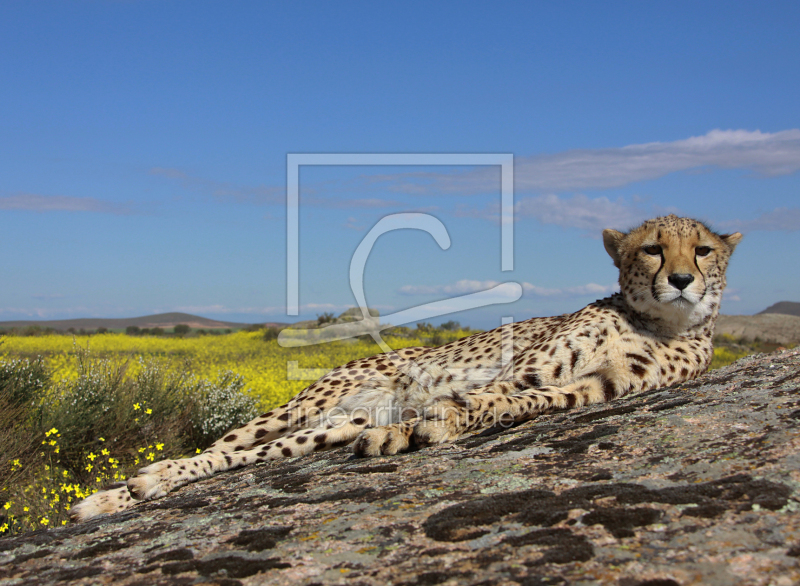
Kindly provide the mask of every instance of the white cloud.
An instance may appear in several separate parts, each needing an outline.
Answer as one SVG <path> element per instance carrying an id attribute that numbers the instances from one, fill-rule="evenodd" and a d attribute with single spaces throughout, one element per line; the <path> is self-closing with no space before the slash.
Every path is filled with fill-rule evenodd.
<path id="1" fill-rule="evenodd" d="M 800 128 L 772 133 L 742 130 L 712 130 L 705 135 L 669 142 L 656 142 L 630 145 L 622 147 L 594 149 L 578 149 L 559 153 L 515 158 L 515 188 L 516 192 L 564 192 L 619 187 L 641 181 L 655 179 L 674 172 L 710 167 L 726 169 L 746 169 L 768 176 L 786 175 L 800 170 Z M 467 194 L 495 192 L 499 189 L 499 175 L 496 168 L 479 167 L 470 170 L 443 173 L 427 172 L 387 175 L 381 177 L 390 189 L 418 195 L 449 193 Z"/>
<path id="2" fill-rule="evenodd" d="M 131 215 L 135 213 L 129 204 L 120 204 L 96 199 L 89 197 L 53 196 L 28 193 L 20 193 L 15 195 L 5 196 L 0 196 L 0 209 L 9 210 L 20 210 L 40 212 L 66 211 L 73 212 L 88 212 L 118 215 Z"/>
<path id="3" fill-rule="evenodd" d="M 614 202 L 603 196 L 592 199 L 582 194 L 563 198 L 553 194 L 546 195 L 523 197 L 515 204 L 515 218 L 531 217 L 542 223 L 577 228 L 599 234 L 602 229 L 610 227 L 622 228 L 626 229 L 641 222 L 651 215 L 647 211 L 627 203 L 620 198 Z"/>
<path id="4" fill-rule="evenodd" d="M 739 302 L 742 300 L 739 294 L 741 290 L 739 289 L 727 288 L 723 293 L 723 301 L 728 302 Z"/>
<path id="5" fill-rule="evenodd" d="M 737 230 L 750 231 L 796 231 L 800 230 L 800 208 L 790 208 L 782 207 L 762 214 L 754 219 L 744 221 L 740 220 L 726 222 L 723 224 Z"/>
<path id="6" fill-rule="evenodd" d="M 399 292 L 404 295 L 412 296 L 419 295 L 460 295 L 487 290 L 500 285 L 500 282 L 491 280 L 481 281 L 464 279 L 448 285 L 426 286 L 419 286 L 407 285 L 400 288 Z M 543 288 L 524 281 L 521 285 L 526 296 L 548 297 L 553 296 L 589 296 L 593 295 L 606 296 L 618 290 L 618 285 L 599 285 L 594 283 L 568 288 Z"/>
<path id="7" fill-rule="evenodd" d="M 603 228 L 616 228 L 626 230 L 659 213 L 679 213 L 677 209 L 661 210 L 646 209 L 637 203 L 630 204 L 621 198 L 613 201 L 605 197 L 590 198 L 582 194 L 568 197 L 550 194 L 546 195 L 519 197 L 514 207 L 514 221 L 524 218 L 533 218 L 541 223 L 581 229 L 594 238 L 599 238 Z M 495 202 L 483 209 L 470 209 L 462 206 L 454 213 L 458 217 L 476 217 L 500 222 L 499 204 Z"/>
<path id="8" fill-rule="evenodd" d="M 712 130 L 705 135 L 666 143 L 658 142 L 631 145 L 619 148 L 574 150 L 552 155 L 519 158 L 515 170 L 516 189 L 542 191 L 564 191 L 618 187 L 635 182 L 657 178 L 675 172 L 710 166 L 727 169 L 749 169 L 770 176 L 790 174 L 800 170 L 800 130 L 794 129 L 774 133 L 740 130 Z"/>
<path id="9" fill-rule="evenodd" d="M 479 291 L 487 290 L 497 286 L 501 282 L 489 280 L 485 281 L 469 280 L 463 279 L 451 285 L 427 286 L 414 286 L 408 285 L 401 287 L 400 293 L 406 295 L 425 295 L 436 294 L 461 295 Z"/>

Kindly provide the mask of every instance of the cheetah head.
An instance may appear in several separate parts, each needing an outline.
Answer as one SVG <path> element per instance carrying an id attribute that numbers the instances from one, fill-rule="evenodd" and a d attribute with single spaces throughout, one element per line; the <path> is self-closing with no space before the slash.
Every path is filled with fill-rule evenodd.
<path id="1" fill-rule="evenodd" d="M 603 232 L 605 248 L 620 271 L 619 279 L 621 291 L 626 301 L 633 309 L 662 323 L 681 330 L 704 323 L 718 312 L 723 290 L 726 284 L 725 273 L 730 255 L 743 236 L 739 233 L 719 235 L 699 221 L 670 215 L 649 220 L 627 234 L 609 229 Z"/>

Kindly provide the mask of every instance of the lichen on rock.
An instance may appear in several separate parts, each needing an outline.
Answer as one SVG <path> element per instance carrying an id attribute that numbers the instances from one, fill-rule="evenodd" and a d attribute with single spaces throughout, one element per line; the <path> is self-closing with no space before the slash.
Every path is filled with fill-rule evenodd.
<path id="1" fill-rule="evenodd" d="M 363 460 L 354 458 L 348 448 L 250 467 L 185 486 L 164 498 L 82 524 L 0 539 L 0 584 L 239 584 L 451 584 L 675 586 L 745 584 L 787 586 L 800 583 L 800 351 L 752 356 L 686 383 L 587 408 L 544 415 L 516 427 L 492 429 L 446 445 L 397 456 Z"/>

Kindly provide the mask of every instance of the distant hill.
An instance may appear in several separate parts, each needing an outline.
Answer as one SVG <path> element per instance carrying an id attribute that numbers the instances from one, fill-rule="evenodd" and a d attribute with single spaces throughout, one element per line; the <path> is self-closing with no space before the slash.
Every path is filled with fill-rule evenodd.
<path id="1" fill-rule="evenodd" d="M 109 329 L 123 329 L 133 325 L 142 328 L 171 328 L 179 324 L 185 324 L 195 329 L 238 329 L 251 325 L 244 323 L 219 321 L 184 313 L 172 312 L 140 317 L 126 318 L 87 318 L 63 320 L 25 320 L 0 322 L 0 329 L 7 329 L 34 326 L 64 331 L 70 328 L 79 329 L 96 329 L 101 327 Z M 275 327 L 281 327 L 289 324 L 272 322 L 264 325 Z"/>
<path id="2" fill-rule="evenodd" d="M 791 315 L 800 317 L 800 302 L 781 301 L 769 307 L 756 315 L 773 313 Z"/>

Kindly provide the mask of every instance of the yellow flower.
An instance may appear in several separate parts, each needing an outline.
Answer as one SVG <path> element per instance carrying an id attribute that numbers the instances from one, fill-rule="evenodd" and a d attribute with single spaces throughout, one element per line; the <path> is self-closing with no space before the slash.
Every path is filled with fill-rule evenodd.
<path id="1" fill-rule="evenodd" d="M 148 415 L 152 414 L 152 410 L 153 409 L 149 408 L 147 409 L 146 409 L 145 413 Z"/>
<path id="2" fill-rule="evenodd" d="M 46 526 L 47 525 L 49 524 L 49 520 L 47 517 L 43 517 L 40 521 L 41 524 Z"/>
<path id="3" fill-rule="evenodd" d="M 155 445 L 156 449 L 160 451 L 163 450 L 164 443 L 156 443 Z"/>
<path id="4" fill-rule="evenodd" d="M 105 440 L 102 436 L 101 438 L 100 436 L 99 441 L 104 442 L 105 442 Z"/>
<path id="5" fill-rule="evenodd" d="M 91 461 L 94 461 L 98 456 L 90 452 L 87 456 Z"/>
<path id="6" fill-rule="evenodd" d="M 140 408 L 140 404 L 138 403 L 134 403 L 133 406 L 134 410 L 139 410 Z"/>
<path id="7" fill-rule="evenodd" d="M 155 456 L 154 453 L 151 452 L 147 454 L 146 459 L 150 461 L 153 461 Z"/>
<path id="8" fill-rule="evenodd" d="M 29 508 L 28 506 L 24 506 L 23 508 L 23 512 L 29 512 Z"/>
<path id="9" fill-rule="evenodd" d="M 201 449 L 199 448 L 197 448 L 196 451 L 197 454 L 200 454 L 201 453 Z"/>
<path id="10" fill-rule="evenodd" d="M 8 529 L 9 527 L 7 523 L 5 523 L 1 526 L 0 527 L 0 533 L 5 533 Z"/>
<path id="11" fill-rule="evenodd" d="M 3 506 L 4 509 L 8 510 L 11 506 L 11 502 L 6 502 Z"/>
<path id="12" fill-rule="evenodd" d="M 107 456 L 111 453 L 106 449 L 105 448 L 101 450 L 101 454 L 105 456 Z"/>
<path id="13" fill-rule="evenodd" d="M 48 437 L 51 435 L 57 434 L 58 432 L 59 431 L 55 428 L 51 428 L 45 435 Z"/>
<path id="14" fill-rule="evenodd" d="M 87 471 L 91 472 L 92 468 L 93 468 L 92 464 L 88 464 L 85 468 Z"/>
<path id="15" fill-rule="evenodd" d="M 147 448 L 143 447 L 141 448 L 139 448 L 138 451 L 139 453 L 143 453 Z"/>

